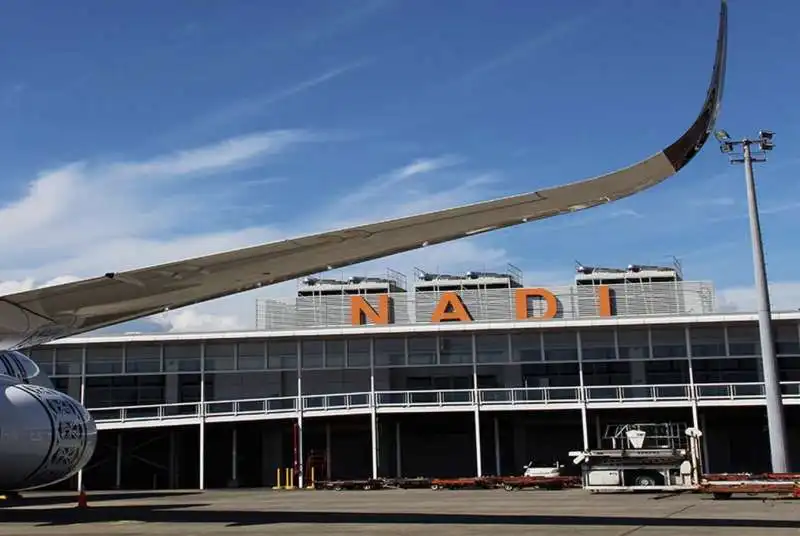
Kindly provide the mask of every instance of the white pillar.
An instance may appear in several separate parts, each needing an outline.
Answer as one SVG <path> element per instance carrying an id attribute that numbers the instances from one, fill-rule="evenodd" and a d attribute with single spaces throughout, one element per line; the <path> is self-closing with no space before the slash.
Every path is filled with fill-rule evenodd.
<path id="1" fill-rule="evenodd" d="M 116 466 L 115 485 L 115 489 L 121 489 L 122 467 L 122 455 L 123 443 L 122 430 L 119 430 L 117 435 L 116 456 Z"/>
<path id="2" fill-rule="evenodd" d="M 297 447 L 298 451 L 297 455 L 298 471 L 298 487 L 302 489 L 304 486 L 304 463 L 303 459 L 304 455 L 304 441 L 303 420 L 302 411 L 298 413 L 297 430 Z"/>
<path id="3" fill-rule="evenodd" d="M 200 421 L 199 426 L 199 490 L 205 490 L 205 402 L 206 398 L 205 393 L 205 343 L 201 343 L 200 367 L 201 377 L 200 393 L 199 414 Z"/>
<path id="4" fill-rule="evenodd" d="M 332 478 L 331 455 L 331 427 L 330 422 L 325 422 L 325 459 L 326 473 L 325 477 L 329 482 Z"/>
<path id="5" fill-rule="evenodd" d="M 237 430 L 234 422 L 232 433 L 232 440 L 231 473 L 231 479 L 234 485 L 238 485 L 236 483 L 238 478 L 237 465 L 237 450 L 238 444 Z"/>
<path id="6" fill-rule="evenodd" d="M 298 487 L 303 489 L 305 480 L 304 475 L 304 463 L 303 459 L 304 455 L 303 441 L 304 437 L 303 428 L 303 406 L 302 383 L 302 356 L 301 341 L 298 339 L 296 348 L 297 362 L 297 452 L 297 471 Z"/>
<path id="7" fill-rule="evenodd" d="M 580 330 L 576 330 L 576 340 L 579 369 L 580 408 L 581 414 L 581 422 L 583 446 L 583 450 L 585 451 L 589 450 L 588 429 L 587 402 L 587 390 L 585 389 L 583 365 L 582 360 L 582 355 L 581 334 Z"/>
<path id="8" fill-rule="evenodd" d="M 482 470 L 482 457 L 481 444 L 480 421 L 480 413 L 476 402 L 474 413 L 475 442 L 476 454 L 476 477 L 483 477 Z"/>
<path id="9" fill-rule="evenodd" d="M 204 464 L 205 456 L 205 420 L 201 415 L 201 419 L 199 427 L 199 490 L 205 490 L 205 462 Z"/>
<path id="10" fill-rule="evenodd" d="M 395 451 L 396 463 L 396 478 L 402 478 L 402 460 L 401 437 L 401 430 L 400 421 L 398 420 L 395 424 L 395 439 L 396 447 Z"/>
<path id="11" fill-rule="evenodd" d="M 476 455 L 476 477 L 483 477 L 482 466 L 481 433 L 480 428 L 480 393 L 478 387 L 477 362 L 476 336 L 473 332 L 471 337 L 472 355 L 473 379 L 473 396 L 474 418 L 475 441 Z"/>
<path id="12" fill-rule="evenodd" d="M 689 327 L 688 326 L 684 328 L 685 336 L 685 343 L 687 351 L 688 365 L 689 389 L 689 398 L 692 414 L 692 426 L 697 429 L 699 429 L 698 409 L 697 403 L 696 390 L 694 381 L 691 340 Z"/>
<path id="13" fill-rule="evenodd" d="M 585 451 L 589 450 L 588 427 L 588 419 L 587 410 L 585 404 L 581 405 L 581 424 L 582 430 L 583 450 Z"/>
<path id="14" fill-rule="evenodd" d="M 378 476 L 378 435 L 377 424 L 376 401 L 375 385 L 374 370 L 371 370 L 370 377 L 370 422 L 371 444 L 372 478 L 377 480 Z"/>
<path id="15" fill-rule="evenodd" d="M 496 415 L 494 418 L 494 441 L 495 463 L 495 476 L 501 476 L 501 464 L 500 441 L 500 431 L 499 420 Z"/>
<path id="16" fill-rule="evenodd" d="M 87 351 L 84 344 L 83 351 L 80 390 L 80 403 L 85 409 L 85 397 L 86 375 L 86 355 Z M 84 487 L 83 480 L 83 468 L 77 472 L 77 485 L 78 491 L 82 491 Z M 125 347 L 123 344 L 123 353 Z M 124 368 L 124 361 L 123 366 Z"/>

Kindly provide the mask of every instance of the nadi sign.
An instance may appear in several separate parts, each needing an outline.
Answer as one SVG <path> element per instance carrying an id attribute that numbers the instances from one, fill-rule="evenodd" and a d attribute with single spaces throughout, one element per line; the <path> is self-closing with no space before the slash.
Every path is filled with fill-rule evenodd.
<path id="1" fill-rule="evenodd" d="M 543 288 L 528 288 L 514 290 L 514 307 L 516 320 L 546 320 L 556 318 L 559 308 L 559 302 L 557 296 L 552 292 Z M 351 296 L 351 325 L 373 324 L 384 325 L 393 323 L 393 300 L 388 294 L 378 295 L 378 305 L 377 310 L 362 296 Z M 431 316 L 430 321 L 435 323 L 446 322 L 471 322 L 473 318 L 458 292 L 443 292 Z M 604 317 L 612 317 L 612 299 L 610 287 L 603 285 L 594 287 L 597 299 L 597 316 Z M 544 303 L 544 313 L 536 316 L 530 314 L 530 304 L 534 299 Z"/>

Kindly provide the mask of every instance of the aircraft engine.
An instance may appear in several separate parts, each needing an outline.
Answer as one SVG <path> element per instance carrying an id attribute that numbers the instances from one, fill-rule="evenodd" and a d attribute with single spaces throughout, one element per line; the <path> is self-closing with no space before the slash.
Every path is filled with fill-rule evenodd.
<path id="1" fill-rule="evenodd" d="M 94 452 L 97 438 L 96 426 L 87 410 L 75 400 L 49 386 L 49 380 L 27 356 L 17 352 L 0 352 L 0 492 L 22 491 L 46 486 L 71 477 L 86 465 Z"/>

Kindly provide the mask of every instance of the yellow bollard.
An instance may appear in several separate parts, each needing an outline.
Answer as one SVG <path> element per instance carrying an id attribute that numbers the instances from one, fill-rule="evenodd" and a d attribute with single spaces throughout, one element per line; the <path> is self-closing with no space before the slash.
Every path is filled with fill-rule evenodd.
<path id="1" fill-rule="evenodd" d="M 293 469 L 291 468 L 286 468 L 285 470 L 286 474 L 285 483 L 284 489 L 290 490 L 289 489 L 294 489 L 294 480 Z"/>
<path id="2" fill-rule="evenodd" d="M 277 468 L 276 469 L 276 484 L 272 489 L 276 490 L 278 489 L 282 489 L 281 482 L 281 468 L 279 467 Z"/>

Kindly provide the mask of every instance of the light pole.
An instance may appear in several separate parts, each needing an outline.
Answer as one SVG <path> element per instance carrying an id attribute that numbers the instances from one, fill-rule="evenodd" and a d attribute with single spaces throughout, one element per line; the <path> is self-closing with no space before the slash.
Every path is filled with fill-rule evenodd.
<path id="1" fill-rule="evenodd" d="M 770 444 L 772 473 L 784 473 L 789 471 L 788 451 L 781 389 L 771 322 L 771 310 L 757 203 L 757 199 L 753 171 L 753 162 L 766 162 L 766 152 L 773 150 L 773 132 L 762 130 L 758 132 L 758 139 L 733 140 L 725 130 L 719 130 L 715 134 L 722 152 L 729 155 L 730 163 L 744 163 L 745 174 L 756 292 L 758 301 L 758 320 L 766 403 L 767 422 Z M 741 147 L 741 153 L 733 149 L 737 147 Z"/>

